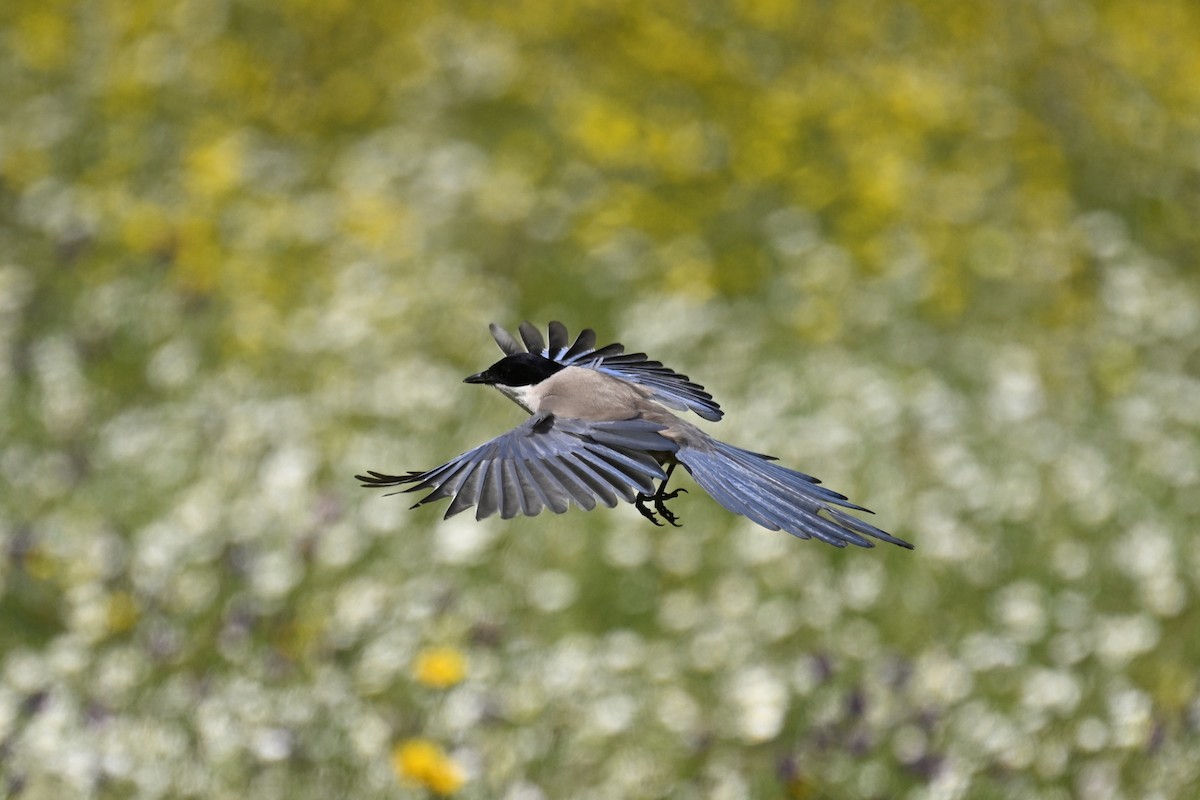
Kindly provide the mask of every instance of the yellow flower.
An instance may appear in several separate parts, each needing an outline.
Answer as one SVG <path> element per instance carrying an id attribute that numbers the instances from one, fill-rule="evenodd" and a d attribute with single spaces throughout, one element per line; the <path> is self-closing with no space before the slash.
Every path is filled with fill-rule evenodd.
<path id="1" fill-rule="evenodd" d="M 456 684 L 465 678 L 467 671 L 466 659 L 460 651 L 452 647 L 436 647 L 424 649 L 418 654 L 413 666 L 413 675 L 417 681 L 427 686 L 438 688 L 445 688 Z"/>
<path id="2" fill-rule="evenodd" d="M 209 197 L 220 195 L 234 188 L 242 181 L 246 158 L 244 141 L 234 133 L 202 142 L 193 147 L 187 155 L 187 169 L 185 175 L 188 187 L 198 194 Z"/>
<path id="3" fill-rule="evenodd" d="M 414 738 L 405 740 L 397 744 L 393 751 L 392 758 L 393 769 L 400 778 L 423 785 L 438 795 L 448 795 L 457 791 L 466 782 L 461 767 L 455 762 L 435 743 L 426 739 Z"/>

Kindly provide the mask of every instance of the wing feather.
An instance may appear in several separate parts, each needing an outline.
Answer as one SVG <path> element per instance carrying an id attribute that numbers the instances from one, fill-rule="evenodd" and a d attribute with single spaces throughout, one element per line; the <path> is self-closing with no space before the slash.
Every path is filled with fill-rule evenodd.
<path id="1" fill-rule="evenodd" d="M 476 505 L 476 519 L 482 519 L 500 511 L 503 517 L 504 507 L 504 497 L 500 483 L 502 461 L 498 460 L 482 462 L 479 469 L 482 474 L 478 499 Z"/>
<path id="2" fill-rule="evenodd" d="M 530 323 L 526 321 L 521 323 L 519 327 L 519 332 L 529 352 L 545 353 L 546 349 L 544 341 L 538 329 Z"/>
<path id="3" fill-rule="evenodd" d="M 525 352 L 524 348 L 507 331 L 493 322 L 489 327 L 494 339 L 506 355 L 513 355 Z"/>
<path id="4" fill-rule="evenodd" d="M 561 322 L 553 321 L 549 325 L 549 351 L 553 354 L 550 358 L 556 358 L 560 357 L 567 351 L 569 344 L 569 336 L 566 328 Z"/>
<path id="5" fill-rule="evenodd" d="M 595 496 L 585 482 L 581 480 L 570 467 L 565 459 L 561 460 L 546 460 L 538 465 L 554 475 L 556 479 L 566 490 L 572 499 L 585 510 L 592 510 L 596 504 Z"/>
<path id="6" fill-rule="evenodd" d="M 563 465 L 573 473 L 592 495 L 598 499 L 608 507 L 615 507 L 617 500 L 616 494 L 605 478 L 592 469 L 591 465 L 578 454 L 571 454 L 571 456 L 562 460 Z"/>
<path id="7" fill-rule="evenodd" d="M 522 485 L 532 487 L 538 494 L 543 505 L 554 513 L 563 513 L 567 510 L 569 503 L 569 494 L 557 479 L 542 467 L 540 463 L 534 460 L 513 461 L 519 474 Z M 539 511 L 534 511 L 530 515 L 535 515 Z"/>
<path id="8" fill-rule="evenodd" d="M 585 328 L 580 333 L 576 340 L 568 351 L 562 357 L 562 363 L 570 363 L 578 359 L 581 355 L 592 352 L 595 349 L 596 337 L 595 331 L 589 328 Z"/>
<path id="9" fill-rule="evenodd" d="M 447 519 L 477 504 L 479 500 L 483 475 L 482 464 L 478 463 L 472 465 L 470 470 L 466 471 L 466 475 L 444 516 Z"/>

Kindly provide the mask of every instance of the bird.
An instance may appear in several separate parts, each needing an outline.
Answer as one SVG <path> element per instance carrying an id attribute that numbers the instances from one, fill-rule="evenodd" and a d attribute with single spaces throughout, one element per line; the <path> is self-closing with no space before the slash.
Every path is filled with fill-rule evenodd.
<path id="1" fill-rule="evenodd" d="M 600 503 L 612 509 L 619 500 L 633 504 L 649 522 L 679 527 L 679 517 L 666 506 L 687 489 L 666 490 L 675 468 L 680 465 L 720 506 L 765 528 L 837 546 L 874 547 L 874 539 L 912 550 L 913 545 L 849 513 L 874 513 L 825 486 L 813 476 L 784 467 L 773 457 L 722 442 L 672 412 L 691 412 L 708 421 L 720 421 L 725 412 L 704 387 L 641 352 L 627 353 L 619 342 L 596 348 L 596 333 L 588 327 L 572 343 L 565 326 L 556 320 L 548 325 L 548 342 L 529 321 L 519 325 L 520 341 L 494 322 L 489 329 L 504 356 L 483 371 L 466 377 L 464 383 L 492 386 L 529 412 L 528 421 L 434 469 L 392 475 L 370 470 L 356 477 L 365 488 L 401 488 L 391 493 L 428 491 L 412 508 L 449 498 L 445 519 L 475 507 L 475 518 L 534 516 L 545 510 L 561 515 L 573 503 L 588 511 Z"/>

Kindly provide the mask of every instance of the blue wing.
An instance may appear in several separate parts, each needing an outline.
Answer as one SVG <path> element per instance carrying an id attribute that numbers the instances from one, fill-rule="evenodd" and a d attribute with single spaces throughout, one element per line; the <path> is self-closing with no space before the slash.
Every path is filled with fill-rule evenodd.
<path id="1" fill-rule="evenodd" d="M 719 421 L 724 413 L 704 387 L 689 380 L 687 376 L 676 372 L 642 353 L 625 353 L 623 345 L 616 343 L 597 349 L 595 331 L 585 328 L 571 344 L 565 326 L 559 321 L 549 323 L 549 345 L 530 322 L 523 322 L 518 329 L 525 347 L 503 328 L 494 323 L 490 325 L 490 331 L 503 352 L 508 355 L 526 352 L 538 353 L 559 363 L 597 370 L 646 387 L 652 391 L 654 399 L 666 406 L 678 410 L 690 410 L 711 421 Z"/>
<path id="2" fill-rule="evenodd" d="M 571 500 L 587 511 L 595 507 L 597 500 L 612 508 L 619 499 L 633 503 L 636 493 L 653 494 L 653 481 L 667 477 L 648 451 L 674 450 L 674 443 L 658 434 L 665 427 L 645 420 L 593 422 L 539 414 L 514 429 L 432 470 L 396 476 L 371 471 L 355 477 L 368 487 L 387 487 L 413 484 L 401 492 L 433 490 L 412 507 L 452 497 L 446 519 L 474 505 L 479 520 L 498 512 L 505 520 L 520 514 L 532 517 L 547 508 L 556 513 L 565 513 Z"/>

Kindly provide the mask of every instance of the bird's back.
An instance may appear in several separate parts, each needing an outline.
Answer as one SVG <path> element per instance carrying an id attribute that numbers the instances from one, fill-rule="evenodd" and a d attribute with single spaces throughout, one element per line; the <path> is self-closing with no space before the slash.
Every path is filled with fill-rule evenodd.
<path id="1" fill-rule="evenodd" d="M 540 400 L 537 410 L 563 417 L 594 421 L 608 421 L 628 419 L 638 415 L 668 413 L 664 407 L 650 399 L 649 392 L 642 387 L 617 377 L 589 369 L 571 366 L 563 369 L 536 387 Z"/>

